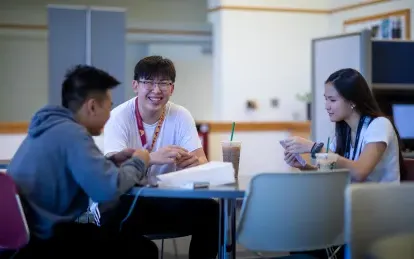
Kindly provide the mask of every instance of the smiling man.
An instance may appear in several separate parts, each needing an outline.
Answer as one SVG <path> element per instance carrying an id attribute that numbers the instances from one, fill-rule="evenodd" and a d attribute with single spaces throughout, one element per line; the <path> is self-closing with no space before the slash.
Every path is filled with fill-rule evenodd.
<path id="1" fill-rule="evenodd" d="M 116 107 L 112 112 L 111 116 L 104 129 L 104 147 L 107 158 L 120 151 L 129 148 L 136 149 L 146 147 L 150 152 L 149 175 L 157 175 L 171 172 L 181 169 L 196 166 L 207 162 L 196 128 L 195 122 L 189 111 L 183 107 L 168 101 L 174 92 L 176 73 L 173 62 L 160 56 L 149 56 L 139 61 L 135 66 L 132 87 L 137 96 Z M 143 197 L 138 199 L 136 210 L 126 224 L 131 226 L 127 227 L 143 234 L 183 233 L 192 235 L 192 239 L 189 253 L 191 259 L 215 258 L 217 253 L 219 216 L 219 208 L 217 203 L 213 200 L 147 198 Z M 133 199 L 126 198 L 121 204 L 126 214 Z M 121 221 L 125 215 L 106 216 L 103 211 L 101 221 L 102 225 L 110 217 L 116 217 Z"/>

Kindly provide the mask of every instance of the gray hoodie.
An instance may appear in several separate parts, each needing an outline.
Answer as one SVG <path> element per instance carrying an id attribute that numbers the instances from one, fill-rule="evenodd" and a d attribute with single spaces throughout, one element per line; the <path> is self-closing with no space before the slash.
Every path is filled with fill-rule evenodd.
<path id="1" fill-rule="evenodd" d="M 63 222 L 72 222 L 88 209 L 89 198 L 97 202 L 111 202 L 116 200 L 124 193 L 139 182 L 144 176 L 146 170 L 145 165 L 140 159 L 134 157 L 122 164 L 120 168 L 116 167 L 113 162 L 105 158 L 86 129 L 76 122 L 70 110 L 59 106 L 45 106 L 34 115 L 30 124 L 28 134 L 14 156 L 8 167 L 8 172 L 14 180 L 17 186 L 24 205 L 27 219 L 32 234 L 40 238 L 48 238 L 52 235 L 54 225 Z"/>

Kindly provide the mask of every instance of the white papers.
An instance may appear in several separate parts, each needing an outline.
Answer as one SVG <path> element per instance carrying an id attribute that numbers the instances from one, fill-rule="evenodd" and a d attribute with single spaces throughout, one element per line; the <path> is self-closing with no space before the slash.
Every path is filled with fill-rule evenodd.
<path id="1" fill-rule="evenodd" d="M 161 186 L 177 187 L 182 188 L 187 188 L 195 183 L 207 182 L 211 186 L 215 186 L 227 184 L 235 183 L 234 173 L 234 169 L 232 163 L 212 161 L 208 163 L 198 166 L 169 173 L 156 176 L 160 179 L 158 183 Z"/>

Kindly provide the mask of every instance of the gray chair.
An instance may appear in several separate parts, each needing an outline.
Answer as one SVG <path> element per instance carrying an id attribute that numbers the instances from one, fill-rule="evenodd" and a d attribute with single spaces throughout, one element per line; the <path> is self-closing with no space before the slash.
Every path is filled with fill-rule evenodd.
<path id="1" fill-rule="evenodd" d="M 237 231 L 237 242 L 251 251 L 275 252 L 288 251 L 302 251 L 324 249 L 335 245 L 340 246 L 344 244 L 343 236 L 344 218 L 344 193 L 346 186 L 350 183 L 349 170 L 335 170 L 328 172 L 314 171 L 310 172 L 261 174 L 254 176 L 247 191 L 247 196 L 243 205 Z"/>
<path id="2" fill-rule="evenodd" d="M 363 258 L 367 251 L 373 244 L 379 240 L 397 235 L 414 232 L 414 183 L 407 182 L 399 184 L 380 184 L 376 183 L 354 184 L 350 186 L 346 189 L 345 202 L 346 209 L 345 220 L 345 240 L 347 244 L 347 250 L 348 258 Z"/>
<path id="3" fill-rule="evenodd" d="M 366 254 L 366 258 L 375 259 L 396 259 L 394 258 L 403 259 L 409 259 L 414 258 L 414 234 L 404 234 L 398 235 L 382 239 L 376 242 L 371 246 Z"/>

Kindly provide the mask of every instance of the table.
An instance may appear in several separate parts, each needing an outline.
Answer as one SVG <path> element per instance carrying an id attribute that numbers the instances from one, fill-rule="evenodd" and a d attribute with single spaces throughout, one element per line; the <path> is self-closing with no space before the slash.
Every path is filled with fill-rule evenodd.
<path id="1" fill-rule="evenodd" d="M 233 184 L 218 186 L 211 186 L 210 188 L 202 189 L 186 189 L 162 186 L 158 187 L 135 187 L 130 191 L 129 195 L 137 195 L 147 197 L 181 198 L 192 199 L 208 199 L 215 198 L 219 200 L 220 208 L 220 217 L 219 246 L 218 259 L 230 258 L 236 258 L 236 201 L 245 197 L 245 192 L 251 179 L 251 176 L 240 176 L 237 182 Z"/>

